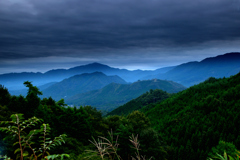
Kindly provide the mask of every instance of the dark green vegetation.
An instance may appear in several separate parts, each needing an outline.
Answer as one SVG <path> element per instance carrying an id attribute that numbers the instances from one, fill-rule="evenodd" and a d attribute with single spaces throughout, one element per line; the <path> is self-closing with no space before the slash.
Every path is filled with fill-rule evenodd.
<path id="1" fill-rule="evenodd" d="M 25 119 L 35 116 L 51 126 L 51 133 L 50 138 L 56 137 L 62 134 L 67 134 L 66 144 L 60 147 L 49 150 L 50 154 L 56 153 L 61 154 L 63 153 L 71 155 L 69 159 L 76 160 L 91 155 L 84 150 L 94 149 L 94 146 L 87 140 L 91 140 L 94 137 L 107 135 L 107 131 L 113 130 L 114 136 L 119 135 L 118 141 L 120 144 L 118 152 L 123 159 L 128 159 L 135 155 L 135 150 L 132 149 L 128 139 L 132 134 L 137 135 L 143 144 L 141 146 L 141 151 L 142 155 L 158 157 L 164 157 L 166 154 L 163 141 L 157 132 L 151 127 L 149 119 L 142 113 L 138 111 L 133 112 L 126 117 L 122 116 L 112 116 L 103 118 L 101 112 L 89 106 L 77 108 L 75 107 L 71 108 L 66 106 L 63 99 L 57 102 L 50 98 L 45 98 L 41 100 L 38 96 L 42 93 L 34 86 L 29 82 L 25 82 L 25 84 L 28 88 L 28 93 L 26 97 L 20 96 L 11 96 L 6 88 L 0 85 L 0 121 L 8 121 L 11 114 L 20 113 L 24 114 Z M 5 134 L 1 132 L 0 149 L 1 154 L 7 155 L 15 160 L 17 158 L 13 151 L 20 147 L 18 145 L 12 146 L 16 139 L 8 134 Z M 2 137 L 6 137 L 6 141 L 2 141 Z M 96 156 L 92 159 L 95 160 Z"/>
<path id="2" fill-rule="evenodd" d="M 143 94 L 137 98 L 132 100 L 121 106 L 115 109 L 106 115 L 127 115 L 132 112 L 136 110 L 140 110 L 143 107 L 150 104 L 152 106 L 156 105 L 155 104 L 160 102 L 170 97 L 172 95 L 165 91 L 159 90 L 161 89 L 156 89 L 154 90 L 150 89 L 150 91 Z M 149 105 L 148 107 L 150 107 Z"/>
<path id="3" fill-rule="evenodd" d="M 168 159 L 206 159 L 206 158 L 212 147 L 216 146 L 220 140 L 228 142 L 233 142 L 239 150 L 240 146 L 240 96 L 240 72 L 238 74 L 229 78 L 224 78 L 220 79 L 210 78 L 203 83 L 194 86 L 174 95 L 151 109 L 145 108 L 142 109 L 150 119 L 151 122 L 154 127 L 161 135 L 168 145 L 173 149 L 173 153 L 168 155 Z"/>
<path id="4" fill-rule="evenodd" d="M 42 120 L 35 117 L 30 118 L 26 121 L 23 117 L 23 114 L 14 114 L 10 116 L 11 120 L 12 121 L 1 121 L 0 125 L 5 125 L 5 127 L 0 127 L 0 131 L 4 132 L 11 136 L 16 137 L 16 141 L 13 145 L 13 146 L 18 145 L 17 149 L 13 152 L 17 155 L 16 159 L 24 160 L 25 159 L 30 159 L 34 160 L 41 159 L 45 159 L 45 158 L 49 159 L 52 157 L 64 157 L 64 156 L 68 157 L 70 156 L 65 154 L 59 155 L 49 155 L 49 151 L 53 148 L 62 144 L 63 143 L 65 143 L 64 138 L 65 140 L 66 135 L 61 135 L 52 139 L 48 137 L 51 129 L 49 125 L 47 124 L 41 124 Z M 33 129 L 31 128 L 35 126 L 41 126 L 40 129 L 35 128 Z M 36 141 L 38 142 L 34 142 L 34 140 Z"/>
<path id="5" fill-rule="evenodd" d="M 144 102 L 144 98 L 149 97 L 143 95 L 136 101 L 132 101 L 133 109 L 129 108 L 126 114 L 131 110 L 135 110 L 135 103 L 141 102 L 141 107 L 140 111 L 134 111 L 125 116 L 114 115 L 112 116 L 102 117 L 101 112 L 92 107 L 88 106 L 77 108 L 75 107 L 71 108 L 66 106 L 64 100 L 55 101 L 51 98 L 40 99 L 41 92 L 29 82 L 24 82 L 28 89 L 28 93 L 26 97 L 20 96 L 13 96 L 9 94 L 7 89 L 2 86 L 0 88 L 0 121 L 6 121 L 14 113 L 23 113 L 26 119 L 35 116 L 42 120 L 52 128 L 51 138 L 63 134 L 67 134 L 66 144 L 49 152 L 54 153 L 65 153 L 70 155 L 70 159 L 83 159 L 83 157 L 89 156 L 89 153 L 83 152 L 87 149 L 94 150 L 93 145 L 87 140 L 99 136 L 107 136 L 107 132 L 112 130 L 115 138 L 118 134 L 118 143 L 120 144 L 118 148 L 118 153 L 124 160 L 131 159 L 135 152 L 129 143 L 129 137 L 133 134 L 138 136 L 141 146 L 141 154 L 148 158 L 153 157 L 160 160 L 165 158 L 169 160 L 182 159 L 196 160 L 194 159 L 206 160 L 208 156 L 215 155 L 218 151 L 222 156 L 225 150 L 229 156 L 234 157 L 238 152 L 235 150 L 240 148 L 240 114 L 240 73 L 229 78 L 220 78 L 222 79 L 210 78 L 202 83 L 189 88 L 171 96 L 165 100 L 148 104 L 151 100 Z M 15 141 L 8 135 L 1 133 L 0 137 L 7 137 L 7 141 L 0 141 L 0 148 L 2 153 L 14 158 L 13 150 L 17 149 L 12 146 Z M 153 93 L 158 91 L 152 90 L 145 94 Z"/>
<path id="6" fill-rule="evenodd" d="M 154 80 L 150 80 L 138 81 L 134 83 L 130 84 L 120 84 L 112 83 L 106 86 L 101 89 L 80 94 L 74 96 L 67 99 L 66 98 L 66 103 L 68 104 L 81 105 L 90 105 L 95 107 L 100 110 L 105 110 L 110 111 L 118 106 L 122 105 L 133 99 L 150 90 L 151 89 L 160 89 L 166 91 L 170 93 L 175 93 L 181 91 L 185 89 L 185 87 L 180 84 L 171 81 L 167 81 L 155 79 Z"/>

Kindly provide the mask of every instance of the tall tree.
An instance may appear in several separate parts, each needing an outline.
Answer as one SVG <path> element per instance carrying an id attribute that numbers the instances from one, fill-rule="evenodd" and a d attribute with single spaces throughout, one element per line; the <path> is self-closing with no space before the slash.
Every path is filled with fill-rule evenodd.
<path id="1" fill-rule="evenodd" d="M 40 104 L 41 100 L 38 96 L 38 95 L 42 95 L 42 91 L 41 93 L 37 87 L 32 85 L 31 82 L 28 81 L 24 82 L 24 84 L 27 88 L 28 86 L 28 92 L 26 97 L 27 103 L 26 107 L 27 111 L 25 114 L 26 119 L 27 118 L 31 118 L 29 117 L 33 116 L 34 111 L 37 109 Z"/>

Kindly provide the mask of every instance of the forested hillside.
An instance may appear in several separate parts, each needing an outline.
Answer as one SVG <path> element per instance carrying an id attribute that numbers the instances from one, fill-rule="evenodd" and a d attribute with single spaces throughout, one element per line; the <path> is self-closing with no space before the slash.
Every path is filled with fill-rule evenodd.
<path id="1" fill-rule="evenodd" d="M 235 150 L 240 148 L 240 121 L 240 73 L 229 78 L 215 79 L 217 78 L 210 78 L 204 82 L 179 92 L 160 102 L 152 103 L 151 96 L 158 93 L 167 96 L 166 92 L 156 90 L 152 90 L 142 95 L 140 99 L 135 99 L 135 102 L 141 107 L 140 111 L 133 111 L 126 116 L 112 115 L 103 117 L 100 111 L 90 106 L 80 107 L 79 108 L 66 106 L 64 100 L 55 101 L 51 98 L 40 99 L 41 92 L 29 82 L 24 82 L 28 90 L 27 96 L 11 96 L 6 88 L 0 85 L 0 121 L 8 121 L 11 114 L 22 113 L 26 119 L 34 116 L 41 119 L 46 123 L 50 125 L 52 129 L 49 133 L 51 139 L 62 134 L 67 134 L 66 144 L 62 145 L 50 150 L 50 154 L 61 153 L 69 154 L 71 160 L 80 159 L 84 159 L 97 160 L 98 158 L 93 154 L 96 149 L 88 140 L 92 140 L 96 147 L 102 143 L 97 140 L 98 135 L 111 139 L 113 144 L 118 146 L 117 153 L 125 160 L 132 159 L 131 156 L 135 157 L 136 150 L 133 149 L 128 137 L 133 137 L 134 144 L 141 144 L 138 151 L 141 155 L 145 155 L 146 159 L 161 160 L 165 159 L 172 160 L 178 159 L 181 160 L 185 159 L 193 160 L 197 159 L 204 160 L 218 153 L 223 155 L 224 150 L 231 156 L 235 157 L 240 153 Z M 13 152 L 20 146 L 12 144 L 17 140 L 8 134 L 0 132 L 0 150 L 1 154 L 6 155 L 14 159 L 20 154 Z M 112 131 L 112 137 L 107 136 L 107 131 Z M 35 142 L 34 146 L 41 145 Z M 30 155 L 32 150 L 27 150 Z M 113 156 L 112 151 L 109 156 Z M 6 137 L 5 141 L 1 140 Z M 142 105 L 146 105 L 142 109 Z M 138 109 L 137 105 L 134 109 Z M 104 157 L 108 157 L 107 153 Z M 94 137 L 96 141 L 91 138 Z M 85 151 L 90 150 L 94 152 Z"/>
<path id="2" fill-rule="evenodd" d="M 94 145 L 89 142 L 94 136 L 95 140 L 99 136 L 104 136 L 109 139 L 107 132 L 112 130 L 114 139 L 118 136 L 118 143 L 120 144 L 117 151 L 123 159 L 131 159 L 131 156 L 135 156 L 135 150 L 132 149 L 129 137 L 133 135 L 141 139 L 141 154 L 149 158 L 152 156 L 156 159 L 163 159 L 166 155 L 167 148 L 165 146 L 164 142 L 159 134 L 151 127 L 149 119 L 142 113 L 138 111 L 133 112 L 126 116 L 118 116 L 116 115 L 103 118 L 101 112 L 90 106 L 80 107 L 81 108 L 71 107 L 67 107 L 63 99 L 57 102 L 50 98 L 45 98 L 41 100 L 38 96 L 42 93 L 34 86 L 29 82 L 25 82 L 25 84 L 28 88 L 28 93 L 26 97 L 20 96 L 11 96 L 8 91 L 4 86 L 0 86 L 0 122 L 10 120 L 10 115 L 20 113 L 24 114 L 25 119 L 35 116 L 43 120 L 45 124 L 49 124 L 51 128 L 51 132 L 49 132 L 50 138 L 53 138 L 62 134 L 66 134 L 67 138 L 65 139 L 66 143 L 62 146 L 49 150 L 50 154 L 60 154 L 62 153 L 69 154 L 71 160 L 82 159 L 86 159 L 97 160 L 98 158 L 92 152 L 88 152 L 85 150 L 95 150 Z M 6 155 L 14 159 L 21 153 L 19 152 L 14 153 L 14 150 L 19 148 L 18 142 L 13 146 L 17 137 L 13 137 L 8 134 L 0 132 L 0 155 Z M 32 150 L 27 150 L 29 157 L 32 153 Z M 40 143 L 34 143 L 34 147 L 42 144 Z M 5 141 L 2 140 L 6 137 Z M 32 140 L 38 140 L 37 138 Z M 0 125 L 0 130 L 2 126 Z M 39 127 L 38 125 L 34 127 Z"/>
<path id="3" fill-rule="evenodd" d="M 43 97 L 51 97 L 55 100 L 59 100 L 62 98 L 68 98 L 77 94 L 99 89 L 111 83 L 127 84 L 126 83 L 128 82 L 126 82 L 121 78 L 117 76 L 108 76 L 100 72 L 95 72 L 93 73 L 86 73 L 78 75 L 73 76 L 62 81 L 52 85 L 42 91 L 43 93 Z"/>
<path id="4" fill-rule="evenodd" d="M 240 124 L 240 73 L 230 78 L 224 78 L 220 79 L 210 78 L 203 83 L 196 85 L 176 94 L 163 102 L 157 105 L 150 110 L 146 107 L 142 109 L 150 119 L 151 122 L 155 129 L 161 134 L 163 138 L 172 148 L 174 152 L 168 156 L 168 159 L 206 159 L 208 154 L 213 146 L 216 146 L 220 140 L 234 143 L 239 150 L 240 146 Z"/>
<path id="5" fill-rule="evenodd" d="M 154 104 L 162 101 L 170 97 L 172 95 L 164 91 L 163 91 L 159 89 L 154 89 L 156 90 L 150 89 L 149 93 L 148 91 L 135 99 L 132 100 L 123 105 L 118 107 L 106 115 L 126 115 L 136 110 L 140 110 L 143 107 L 149 104 L 152 104 L 150 105 L 154 106 Z"/>
<path id="6" fill-rule="evenodd" d="M 106 86 L 101 89 L 84 93 L 75 95 L 69 98 L 65 99 L 67 104 L 71 104 L 80 106 L 89 105 L 93 106 L 100 110 L 105 110 L 110 111 L 116 108 L 117 107 L 122 105 L 148 91 L 151 89 L 160 89 L 166 91 L 170 93 L 175 93 L 183 90 L 187 87 L 185 87 L 180 84 L 171 81 L 167 81 L 155 79 L 154 80 L 150 80 L 138 81 L 134 83 L 130 84 L 122 84 L 112 83 Z"/>

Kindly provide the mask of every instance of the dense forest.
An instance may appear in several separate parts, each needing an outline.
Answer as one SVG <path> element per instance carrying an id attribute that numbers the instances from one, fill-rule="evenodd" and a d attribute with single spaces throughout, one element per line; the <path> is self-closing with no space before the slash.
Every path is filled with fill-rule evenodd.
<path id="1" fill-rule="evenodd" d="M 120 106 L 109 113 L 106 115 L 127 115 L 133 111 L 138 110 L 139 110 L 143 107 L 149 104 L 151 104 L 153 106 L 157 103 L 162 101 L 170 97 L 172 95 L 165 91 L 158 89 L 152 90 L 154 89 L 150 89 L 149 92 L 147 92 L 143 94 L 137 98 L 132 100 L 121 106 Z"/>
<path id="2" fill-rule="evenodd" d="M 94 144 L 103 137 L 111 139 L 113 144 L 115 144 L 117 153 L 124 160 L 131 159 L 139 154 L 145 155 L 145 159 L 180 159 L 199 159 L 204 160 L 218 153 L 222 155 L 225 150 L 231 157 L 236 157 L 237 151 L 240 147 L 240 121 L 240 73 L 229 78 L 224 78 L 218 79 L 214 78 L 210 78 L 204 82 L 172 95 L 160 90 L 151 90 L 134 100 L 122 106 L 124 111 L 118 111 L 118 115 L 110 115 L 102 117 L 102 112 L 91 106 L 73 107 L 67 106 L 63 99 L 56 101 L 50 97 L 41 99 L 39 97 L 42 93 L 28 81 L 24 83 L 28 90 L 27 96 L 14 96 L 10 95 L 7 88 L 0 86 L 0 121 L 11 121 L 10 116 L 14 114 L 23 114 L 24 118 L 27 119 L 35 116 L 50 126 L 51 130 L 49 134 L 50 138 L 53 138 L 63 134 L 68 135 L 65 139 L 66 143 L 49 151 L 50 154 L 68 154 L 70 159 L 102 159 L 94 157 L 95 152 L 88 152 L 96 150 Z M 16 137 L 12 137 L 4 132 L 0 132 L 0 155 L 6 155 L 12 159 L 16 159 L 20 152 L 13 153 L 19 147 L 18 145 L 12 146 L 16 141 Z M 110 157 L 110 159 L 120 159 L 111 153 L 105 156 L 105 158 Z M 140 147 L 138 143 L 132 143 L 137 146 L 139 150 L 134 149 L 131 142 L 140 142 Z M 130 137 L 133 137 L 134 141 L 129 141 Z M 108 132 L 112 133 L 108 137 Z M 32 151 L 28 149 L 29 154 Z M 41 127 L 37 125 L 34 127 Z"/>
<path id="3" fill-rule="evenodd" d="M 61 134 L 67 134 L 66 144 L 50 151 L 50 153 L 65 153 L 70 155 L 70 159 L 82 159 L 91 153 L 84 152 L 87 150 L 94 149 L 92 144 L 89 141 L 92 137 L 97 138 L 97 136 L 107 136 L 109 131 L 113 131 L 114 136 L 119 135 L 119 153 L 123 159 L 130 159 L 132 154 L 133 156 L 135 151 L 130 147 L 131 145 L 129 138 L 132 134 L 138 135 L 144 145 L 141 146 L 142 150 L 142 153 L 148 157 L 152 156 L 159 157 L 163 157 L 165 153 L 162 140 L 158 133 L 151 127 L 149 119 L 142 113 L 138 111 L 133 112 L 127 116 L 116 116 L 103 117 L 101 112 L 90 106 L 86 106 L 78 108 L 66 106 L 63 99 L 56 102 L 51 97 L 49 98 L 40 99 L 41 92 L 29 82 L 24 83 L 28 88 L 28 93 L 26 97 L 21 96 L 11 96 L 6 88 L 2 86 L 0 88 L 0 92 L 1 96 L 0 101 L 0 121 L 5 121 L 10 120 L 10 115 L 17 113 L 23 113 L 25 118 L 26 119 L 35 116 L 51 126 L 51 137 L 55 137 Z M 12 147 L 14 140 L 10 136 L 1 133 L 1 137 L 7 137 L 7 140 L 0 142 L 1 146 L 0 150 L 2 155 L 7 155 L 15 160 L 16 154 L 13 153 L 17 146 Z M 150 141 L 149 137 L 153 137 Z M 91 159 L 97 159 L 95 157 Z"/>
<path id="4" fill-rule="evenodd" d="M 240 123 L 240 73 L 229 78 L 216 79 L 212 77 L 200 84 L 191 87 L 177 94 L 158 104 L 153 108 L 147 106 L 141 110 L 150 118 L 150 120 L 153 126 L 166 142 L 173 150 L 173 154 L 168 154 L 168 159 L 206 159 L 212 147 L 216 146 L 220 140 L 233 143 L 239 150 L 240 146 Z"/>

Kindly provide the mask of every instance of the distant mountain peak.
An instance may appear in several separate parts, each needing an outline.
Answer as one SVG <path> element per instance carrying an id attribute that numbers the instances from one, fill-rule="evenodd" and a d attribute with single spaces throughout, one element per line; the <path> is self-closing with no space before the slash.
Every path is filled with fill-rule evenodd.
<path id="1" fill-rule="evenodd" d="M 101 76 L 99 75 L 103 76 L 107 76 L 107 75 L 101 72 L 97 71 L 96 72 L 88 73 L 84 73 L 72 76 L 72 77 L 79 76 Z M 71 77 L 70 76 L 70 78 L 71 78 Z"/>
<path id="2" fill-rule="evenodd" d="M 100 67 L 110 67 L 107 65 L 96 62 L 92 62 L 94 63 L 91 63 L 84 66 L 88 66 L 89 68 L 89 66 Z"/>
<path id="3" fill-rule="evenodd" d="M 97 62 L 94 62 L 89 64 L 87 65 L 104 65 L 104 64 Z"/>
<path id="4" fill-rule="evenodd" d="M 227 61 L 232 60 L 230 61 L 234 60 L 232 61 L 239 60 L 240 58 L 240 52 L 228 52 L 230 53 L 226 53 L 222 55 L 218 55 L 214 57 L 211 57 L 203 59 L 201 62 L 211 62 L 209 61 L 213 62 L 211 61 L 219 62 L 221 63 L 223 61 Z"/>

